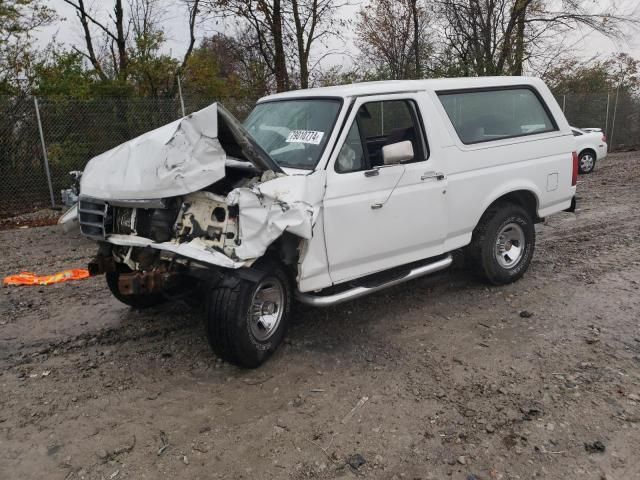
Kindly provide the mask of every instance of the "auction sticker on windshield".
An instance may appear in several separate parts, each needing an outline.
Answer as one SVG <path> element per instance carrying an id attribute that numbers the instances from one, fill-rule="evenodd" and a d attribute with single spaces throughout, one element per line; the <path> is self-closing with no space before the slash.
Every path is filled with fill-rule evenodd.
<path id="1" fill-rule="evenodd" d="M 286 139 L 286 143 L 305 143 L 319 145 L 323 137 L 324 133 L 320 131 L 300 130 L 291 130 Z"/>

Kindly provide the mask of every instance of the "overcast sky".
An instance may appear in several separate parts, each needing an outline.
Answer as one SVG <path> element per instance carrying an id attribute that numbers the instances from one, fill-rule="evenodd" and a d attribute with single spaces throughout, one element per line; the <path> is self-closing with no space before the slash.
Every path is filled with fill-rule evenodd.
<path id="1" fill-rule="evenodd" d="M 615 41 L 583 28 L 565 40 L 570 45 L 575 44 L 576 53 L 585 58 L 597 56 L 607 56 L 613 53 L 627 52 L 640 60 L 640 35 L 638 30 L 628 31 L 624 38 Z M 44 45 L 55 37 L 57 41 L 66 45 L 78 45 L 82 49 L 83 39 L 81 27 L 72 7 L 59 0 L 46 0 L 47 4 L 58 12 L 63 19 L 39 32 L 38 37 L 40 44 Z M 177 57 L 182 56 L 187 46 L 188 36 L 186 11 L 179 2 L 168 0 L 159 0 L 167 5 L 163 23 L 167 34 L 166 51 Z M 232 23 L 211 19 L 198 27 L 198 39 L 202 38 L 214 32 L 233 28 Z M 355 56 L 357 50 L 353 43 L 353 32 L 348 30 L 342 33 L 341 40 L 333 40 L 329 47 L 335 50 L 343 50 Z M 606 0 L 593 3 L 597 5 L 613 4 L 618 15 L 638 10 L 638 0 Z M 92 10 L 98 18 L 106 20 L 113 2 L 109 0 L 85 0 L 85 5 L 92 5 Z M 366 0 L 352 0 L 352 5 L 346 6 L 341 14 L 342 18 L 355 18 L 357 11 L 369 2 Z M 325 65 L 350 63 L 350 60 L 343 55 L 336 54 L 328 57 L 322 64 Z M 315 53 L 318 57 L 324 53 L 321 47 Z"/>

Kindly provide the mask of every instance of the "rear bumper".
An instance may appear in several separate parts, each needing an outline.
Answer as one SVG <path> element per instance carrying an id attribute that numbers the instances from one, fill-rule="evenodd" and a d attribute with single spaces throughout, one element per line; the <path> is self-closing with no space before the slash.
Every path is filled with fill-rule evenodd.
<path id="1" fill-rule="evenodd" d="M 607 157 L 607 150 L 608 148 L 606 144 L 603 144 L 598 146 L 597 157 L 598 160 L 601 160 Z"/>

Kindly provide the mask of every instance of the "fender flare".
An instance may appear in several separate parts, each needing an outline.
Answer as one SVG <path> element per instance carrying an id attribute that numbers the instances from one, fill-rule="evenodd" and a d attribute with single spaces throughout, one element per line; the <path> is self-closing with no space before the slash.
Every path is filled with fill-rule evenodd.
<path id="1" fill-rule="evenodd" d="M 480 214 L 475 218 L 474 229 L 480 221 L 480 220 L 489 207 L 501 198 L 514 194 L 525 193 L 531 194 L 535 200 L 534 214 L 537 218 L 540 207 L 541 190 L 533 183 L 534 182 L 518 180 L 519 181 L 510 182 L 497 186 L 484 198 L 488 199 L 484 201 L 480 210 Z"/>
<path id="2" fill-rule="evenodd" d="M 578 156 L 581 156 L 584 152 L 589 151 L 593 153 L 595 161 L 597 161 L 598 157 L 596 149 L 590 146 L 587 146 L 583 148 L 578 152 Z"/>

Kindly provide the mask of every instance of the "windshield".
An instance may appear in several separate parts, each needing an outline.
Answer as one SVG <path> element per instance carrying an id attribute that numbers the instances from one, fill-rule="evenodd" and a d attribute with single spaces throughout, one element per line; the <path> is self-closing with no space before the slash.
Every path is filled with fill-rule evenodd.
<path id="1" fill-rule="evenodd" d="M 297 100 L 271 101 L 258 104 L 244 122 L 245 127 L 256 141 L 270 156 L 279 166 L 304 169 L 313 169 L 320 159 L 336 120 L 341 104 L 340 100 L 328 99 L 301 99 Z"/>

